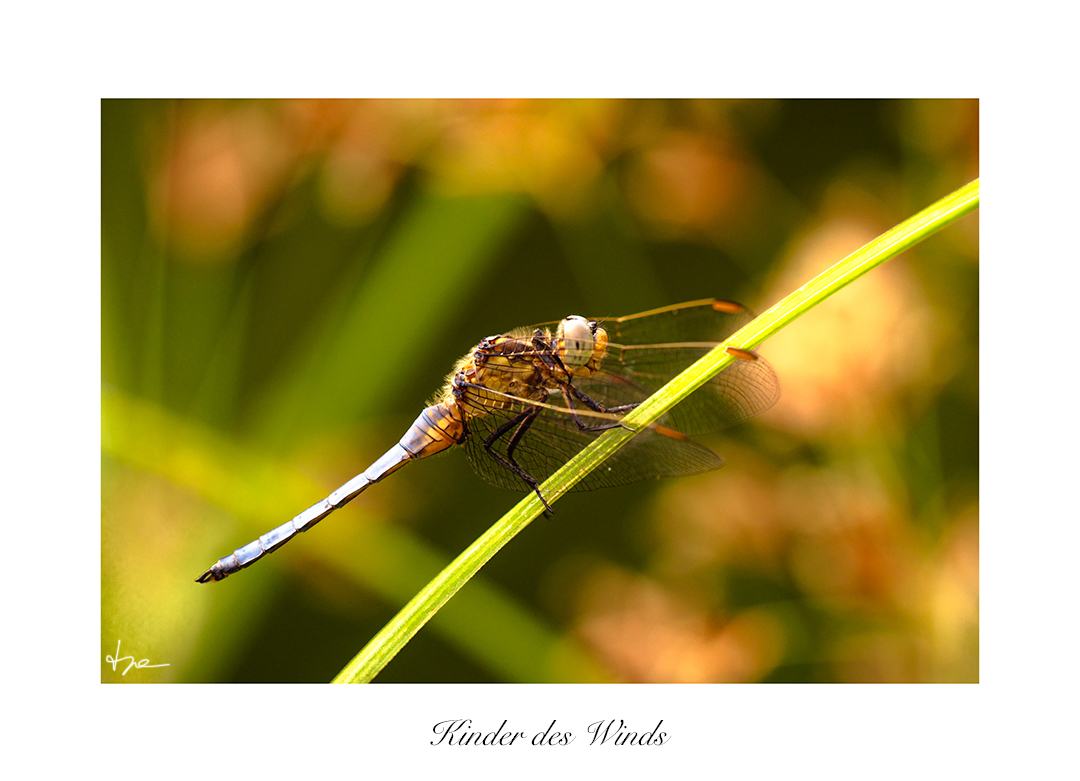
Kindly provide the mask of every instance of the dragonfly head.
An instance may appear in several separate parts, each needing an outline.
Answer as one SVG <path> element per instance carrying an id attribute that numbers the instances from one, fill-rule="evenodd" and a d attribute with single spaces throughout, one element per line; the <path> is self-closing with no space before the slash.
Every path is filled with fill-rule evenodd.
<path id="1" fill-rule="evenodd" d="M 574 315 L 566 318 L 559 323 L 556 336 L 558 353 L 564 365 L 573 375 L 592 374 L 606 353 L 607 335 L 596 321 L 590 321 L 583 317 Z"/>

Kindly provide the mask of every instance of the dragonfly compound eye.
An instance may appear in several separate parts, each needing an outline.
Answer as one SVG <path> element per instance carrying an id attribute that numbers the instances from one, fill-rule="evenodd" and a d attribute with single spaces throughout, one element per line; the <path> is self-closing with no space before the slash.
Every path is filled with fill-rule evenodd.
<path id="1" fill-rule="evenodd" d="M 571 370 L 585 365 L 592 356 L 594 344 L 594 331 L 586 319 L 579 316 L 570 316 L 560 322 L 557 333 L 559 354 L 564 365 Z"/>

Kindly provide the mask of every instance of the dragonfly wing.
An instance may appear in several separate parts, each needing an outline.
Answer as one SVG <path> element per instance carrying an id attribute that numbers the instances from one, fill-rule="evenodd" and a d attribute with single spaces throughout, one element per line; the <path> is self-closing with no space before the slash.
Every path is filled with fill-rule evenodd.
<path id="1" fill-rule="evenodd" d="M 710 450 L 676 431 L 662 427 L 653 427 L 639 433 L 571 490 L 580 491 L 620 485 L 656 478 L 690 475 L 722 467 L 724 461 Z M 508 449 L 518 424 L 510 426 L 503 435 L 491 441 L 491 449 L 500 457 L 508 460 L 511 455 L 518 466 L 541 483 L 603 432 L 582 431 L 569 413 L 542 408 L 509 454 Z M 484 444 L 498 431 L 517 419 L 528 405 L 522 404 L 513 409 L 501 409 L 469 420 L 470 435 L 464 446 L 473 469 L 483 478 L 494 485 L 514 490 L 530 490 L 528 484 L 492 456 Z M 596 418 L 581 418 L 588 425 Z"/>
<path id="2" fill-rule="evenodd" d="M 739 303 L 715 299 L 704 299 L 601 322 L 609 337 L 609 350 L 600 371 L 590 379 L 574 381 L 578 387 L 609 407 L 643 400 L 752 320 L 753 314 Z M 766 410 L 779 398 L 779 383 L 774 372 L 764 359 L 753 361 L 737 360 L 669 412 L 669 425 L 691 435 L 720 431 Z"/>
<path id="3" fill-rule="evenodd" d="M 670 411 L 667 425 L 692 435 L 720 431 L 769 409 L 780 396 L 779 383 L 774 371 L 765 360 L 760 358 L 753 361 L 737 360 Z M 688 345 L 613 346 L 598 373 L 592 377 L 574 381 L 577 387 L 607 407 L 640 402 L 708 352 L 713 345 L 688 346 Z"/>
<path id="4" fill-rule="evenodd" d="M 740 304 L 720 299 L 702 299 L 622 317 L 589 317 L 604 328 L 611 342 L 627 345 L 655 344 L 677 342 L 721 342 L 752 320 L 752 312 Z M 550 321 L 518 329 L 507 334 L 513 336 L 526 336 L 538 328 L 554 331 L 560 321 Z"/>
<path id="5" fill-rule="evenodd" d="M 753 314 L 740 304 L 716 299 L 706 299 L 667 307 L 628 316 L 599 321 L 612 342 L 625 345 L 637 345 L 688 342 L 722 342 L 753 319 Z"/>

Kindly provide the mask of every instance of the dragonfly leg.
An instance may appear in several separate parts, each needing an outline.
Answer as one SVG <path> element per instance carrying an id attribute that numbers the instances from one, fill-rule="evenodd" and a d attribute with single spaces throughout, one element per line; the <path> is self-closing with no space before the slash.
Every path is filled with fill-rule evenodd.
<path id="1" fill-rule="evenodd" d="M 532 345 L 536 355 L 550 371 L 560 371 L 568 376 L 570 375 L 568 371 L 549 340 L 545 338 L 541 331 L 538 328 L 532 339 Z"/>
<path id="2" fill-rule="evenodd" d="M 502 466 L 516 475 L 531 486 L 544 506 L 547 512 L 554 513 L 554 509 L 547 503 L 540 490 L 538 481 L 522 468 L 513 457 L 513 453 L 521 439 L 532 424 L 541 409 L 537 407 L 521 412 L 492 432 L 484 442 L 484 447 L 488 454 Z M 515 429 L 507 445 L 505 459 L 493 449 L 493 444 L 511 430 Z"/>
<path id="3" fill-rule="evenodd" d="M 627 404 L 609 408 L 604 407 L 586 394 L 568 382 L 561 389 L 575 423 L 581 431 L 602 431 L 620 427 L 627 428 L 621 421 L 612 422 L 591 426 L 586 425 L 577 415 L 571 396 L 575 397 L 595 412 L 604 413 L 619 413 L 629 411 L 637 407 L 638 403 Z"/>

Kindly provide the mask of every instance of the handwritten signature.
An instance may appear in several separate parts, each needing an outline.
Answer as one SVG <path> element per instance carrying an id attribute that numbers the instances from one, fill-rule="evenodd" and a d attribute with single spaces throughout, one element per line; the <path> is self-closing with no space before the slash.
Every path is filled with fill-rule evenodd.
<path id="1" fill-rule="evenodd" d="M 170 666 L 169 664 L 163 664 L 151 665 L 147 658 L 137 662 L 133 656 L 120 657 L 120 641 L 118 640 L 116 656 L 106 655 L 105 659 L 107 663 L 111 663 L 115 672 L 118 664 L 131 660 L 122 673 L 124 676 L 132 667 L 141 668 L 152 668 Z"/>

